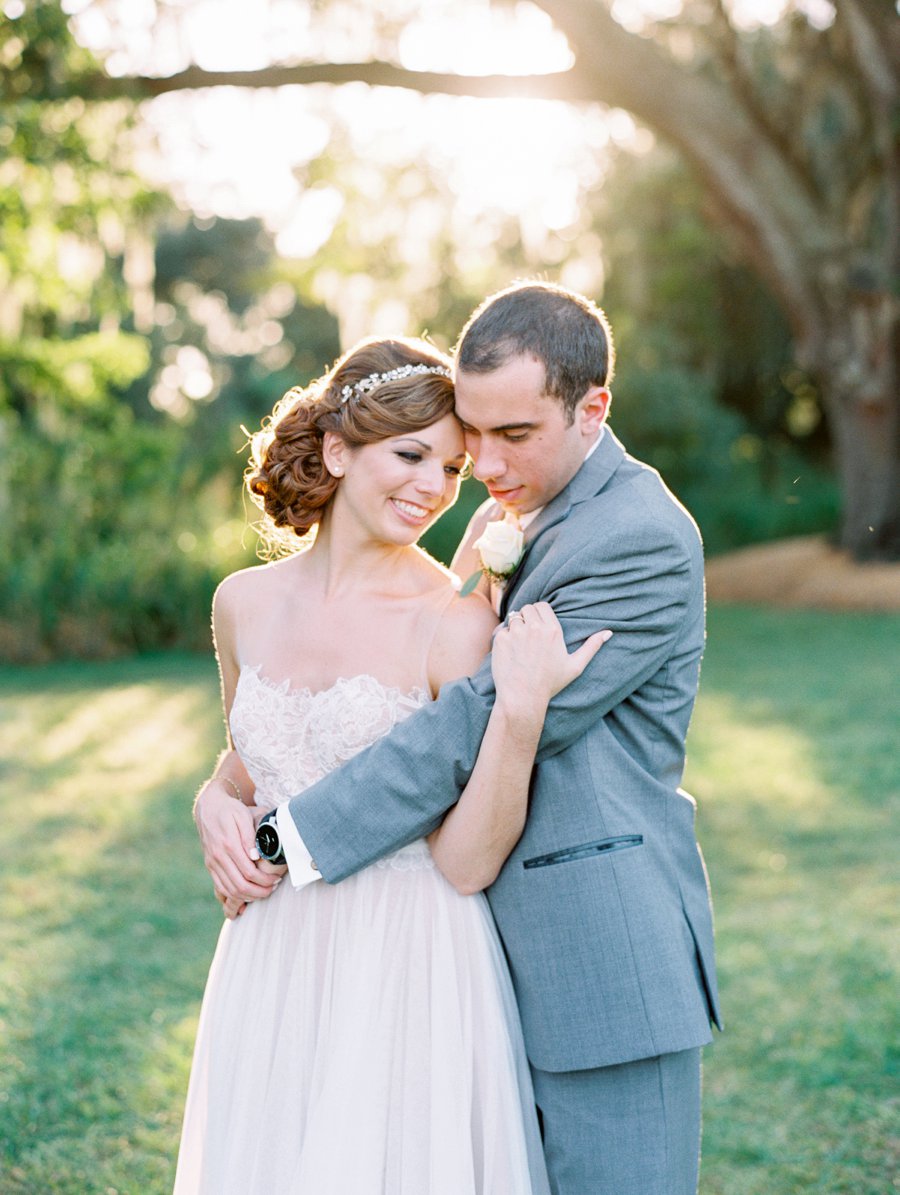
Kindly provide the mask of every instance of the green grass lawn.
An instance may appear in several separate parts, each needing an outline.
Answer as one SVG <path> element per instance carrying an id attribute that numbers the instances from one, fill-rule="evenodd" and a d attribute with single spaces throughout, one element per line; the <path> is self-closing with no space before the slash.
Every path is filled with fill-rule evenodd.
<path id="1" fill-rule="evenodd" d="M 714 889 L 726 1030 L 706 1056 L 703 1195 L 787 1195 L 796 1191 L 881 1195 L 896 1189 L 900 1140 L 897 1065 L 897 936 L 890 923 L 898 903 L 897 840 L 890 827 L 898 805 L 896 645 L 900 622 L 891 618 L 718 608 L 710 613 L 710 642 L 689 749 L 688 785 L 700 802 L 698 825 Z M 220 920 L 190 821 L 191 796 L 216 755 L 223 734 L 213 662 L 181 655 L 0 672 L 0 1195 L 163 1195 L 170 1190 L 198 1003 Z"/>

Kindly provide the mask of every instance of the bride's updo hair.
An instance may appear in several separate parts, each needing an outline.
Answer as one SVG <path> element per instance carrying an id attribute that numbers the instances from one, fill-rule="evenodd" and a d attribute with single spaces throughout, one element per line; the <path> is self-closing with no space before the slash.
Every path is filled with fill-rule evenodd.
<path id="1" fill-rule="evenodd" d="M 334 432 L 352 449 L 426 428 L 453 411 L 454 395 L 449 358 L 423 340 L 402 338 L 363 340 L 337 360 L 330 371 L 304 389 L 294 387 L 284 395 L 251 442 L 251 459 L 244 479 L 253 500 L 267 517 L 259 529 L 271 552 L 290 551 L 322 519 L 340 481 L 328 472 L 323 457 L 324 434 Z"/>

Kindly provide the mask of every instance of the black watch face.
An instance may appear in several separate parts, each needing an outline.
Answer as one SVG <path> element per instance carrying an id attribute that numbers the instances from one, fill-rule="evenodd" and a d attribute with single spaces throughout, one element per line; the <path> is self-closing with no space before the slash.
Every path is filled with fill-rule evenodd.
<path id="1" fill-rule="evenodd" d="M 270 823 L 262 823 L 258 828 L 256 838 L 258 847 L 262 855 L 268 859 L 275 857 L 280 851 L 280 839 L 276 828 Z"/>

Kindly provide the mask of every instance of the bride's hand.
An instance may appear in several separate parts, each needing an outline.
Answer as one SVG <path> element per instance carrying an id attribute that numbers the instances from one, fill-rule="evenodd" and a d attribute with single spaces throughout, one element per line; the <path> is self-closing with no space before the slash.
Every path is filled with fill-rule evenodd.
<path id="1" fill-rule="evenodd" d="M 512 612 L 495 633 L 491 656 L 492 670 L 498 700 L 533 703 L 537 709 L 545 709 L 551 698 L 579 676 L 597 652 L 613 633 L 609 630 L 602 630 L 592 635 L 572 653 L 568 652 L 560 624 L 549 603 L 540 602 Z"/>
<path id="2" fill-rule="evenodd" d="M 229 897 L 216 888 L 215 893 L 216 897 L 222 905 L 225 917 L 231 920 L 239 917 L 244 914 L 252 901 L 245 900 L 241 897 Z M 259 871 L 271 876 L 276 877 L 267 895 L 271 895 L 281 882 L 281 878 L 288 870 L 285 865 L 277 867 L 261 859 L 257 865 Z M 257 899 L 267 899 L 267 897 L 261 897 Z"/>
<path id="3" fill-rule="evenodd" d="M 227 897 L 216 889 L 216 897 L 222 906 L 225 917 L 231 921 L 243 915 L 250 903 L 239 898 L 231 898 Z"/>
<path id="4" fill-rule="evenodd" d="M 255 843 L 255 833 L 258 810 L 235 799 L 214 776 L 201 790 L 195 803 L 194 815 L 201 841 L 205 864 L 211 876 L 216 893 L 220 900 L 242 902 L 253 899 L 263 899 L 271 894 L 274 878 L 263 873 L 258 864 Z"/>

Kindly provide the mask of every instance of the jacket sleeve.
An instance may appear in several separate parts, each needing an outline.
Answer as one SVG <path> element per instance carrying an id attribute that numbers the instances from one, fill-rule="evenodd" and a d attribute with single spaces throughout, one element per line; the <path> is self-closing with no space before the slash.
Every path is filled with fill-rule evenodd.
<path id="1" fill-rule="evenodd" d="M 493 697 L 489 662 L 478 673 L 479 688 L 468 678 L 443 686 L 437 700 L 414 713 L 387 735 L 290 801 L 290 813 L 323 878 L 334 883 L 432 830 L 457 799 L 471 773 L 490 714 Z"/>
<path id="2" fill-rule="evenodd" d="M 519 586 L 513 605 L 549 600 L 560 620 L 570 651 L 599 629 L 611 628 L 615 633 L 578 680 L 552 699 L 538 751 L 538 761 L 564 750 L 658 670 L 669 652 L 682 624 L 694 583 L 689 553 L 668 526 L 652 524 L 617 540 L 606 537 L 599 552 L 596 541 L 568 557 L 564 552 L 557 568 L 539 568 Z M 495 695 L 488 660 L 475 676 L 443 687 L 437 700 L 408 718 L 393 731 L 291 801 L 290 812 L 323 877 L 335 883 L 433 829 L 461 792 L 474 766 Z"/>
<path id="3" fill-rule="evenodd" d="M 587 548 L 564 560 L 556 572 L 545 580 L 541 597 L 531 597 L 527 582 L 516 596 L 516 605 L 538 600 L 548 601 L 559 619 L 570 651 L 581 645 L 591 634 L 606 627 L 614 632 L 612 639 L 597 653 L 582 675 L 554 698 L 548 710 L 537 756 L 537 763 L 567 748 L 597 722 L 642 687 L 669 660 L 692 612 L 698 621 L 698 641 L 702 642 L 703 594 L 702 554 L 693 551 L 666 524 L 644 524 L 626 537 L 606 538 L 599 565 L 596 550 Z"/>

